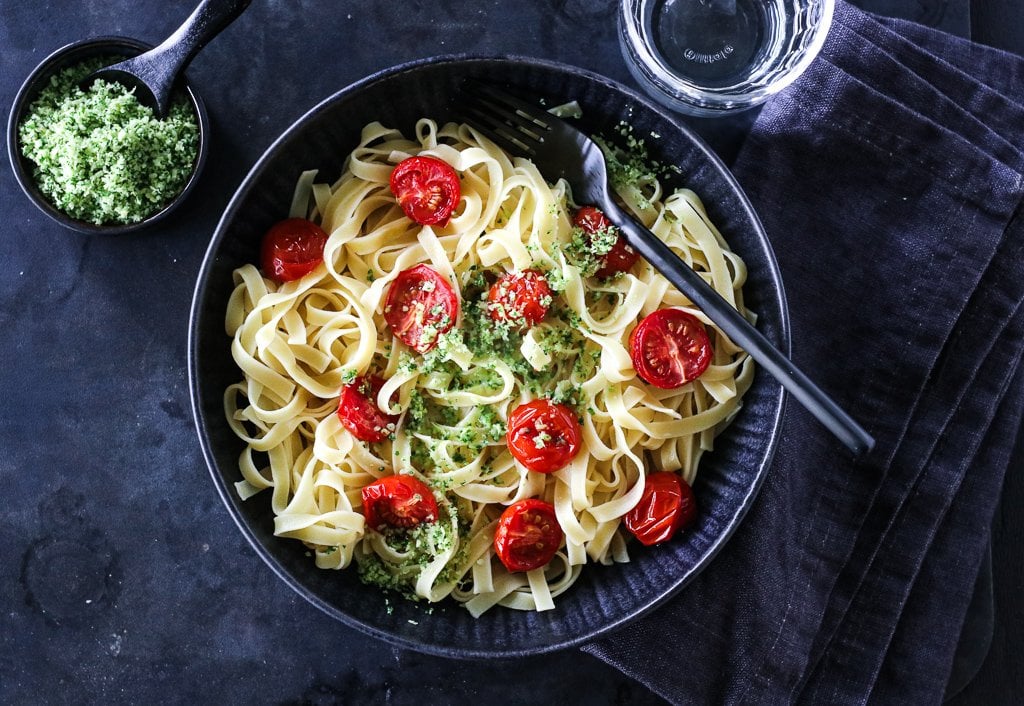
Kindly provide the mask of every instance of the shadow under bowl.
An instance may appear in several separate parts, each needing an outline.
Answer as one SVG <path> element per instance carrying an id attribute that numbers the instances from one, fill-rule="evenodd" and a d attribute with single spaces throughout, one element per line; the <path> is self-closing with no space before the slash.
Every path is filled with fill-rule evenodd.
<path id="1" fill-rule="evenodd" d="M 151 49 L 151 45 L 130 38 L 110 36 L 94 38 L 72 43 L 55 51 L 40 63 L 23 83 L 12 105 L 7 128 L 7 145 L 13 172 L 24 193 L 38 208 L 55 221 L 68 228 L 83 233 L 113 235 L 137 231 L 165 218 L 183 203 L 197 183 L 208 153 L 209 122 L 205 106 L 196 91 L 182 79 L 182 88 L 195 114 L 199 129 L 199 144 L 188 180 L 176 197 L 154 213 L 137 222 L 127 223 L 96 224 L 74 218 L 54 206 L 38 186 L 33 175 L 33 163 L 22 154 L 18 135 L 19 127 L 32 104 L 55 73 L 94 57 L 105 56 L 130 58 Z"/>

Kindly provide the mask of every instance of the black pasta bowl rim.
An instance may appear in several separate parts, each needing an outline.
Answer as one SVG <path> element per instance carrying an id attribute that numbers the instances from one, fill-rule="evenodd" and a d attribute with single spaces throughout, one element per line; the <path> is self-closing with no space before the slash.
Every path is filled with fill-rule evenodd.
<path id="1" fill-rule="evenodd" d="M 208 155 L 211 129 L 207 109 L 200 95 L 184 75 L 178 78 L 181 88 L 189 100 L 198 124 L 199 142 L 189 177 L 177 195 L 158 210 L 139 221 L 132 223 L 97 224 L 71 217 L 52 204 L 36 185 L 30 161 L 22 155 L 18 135 L 19 124 L 49 76 L 75 61 L 102 54 L 107 47 L 114 55 L 133 56 L 153 48 L 152 44 L 129 37 L 110 35 L 89 38 L 68 43 L 55 50 L 35 66 L 20 87 L 11 105 L 7 126 L 7 148 L 12 171 L 23 193 L 38 209 L 51 219 L 64 227 L 84 234 L 119 235 L 137 232 L 165 219 L 178 210 L 195 189 L 202 173 Z"/>
<path id="2" fill-rule="evenodd" d="M 743 216 L 756 228 L 756 238 L 763 246 L 773 296 L 772 305 L 778 307 L 778 345 L 788 354 L 790 337 L 788 309 L 778 267 L 760 220 L 735 178 L 701 138 L 672 115 L 632 89 L 592 71 L 567 64 L 525 56 L 495 56 L 468 54 L 449 54 L 410 61 L 375 72 L 326 97 L 298 118 L 266 148 L 235 190 L 218 223 L 197 277 L 189 319 L 188 372 L 192 411 L 203 455 L 217 492 L 237 526 L 258 555 L 284 583 L 316 607 L 345 624 L 391 644 L 439 656 L 473 659 L 524 657 L 574 647 L 593 640 L 643 616 L 680 591 L 710 563 L 738 528 L 763 484 L 779 439 L 786 397 L 780 386 L 771 387 L 772 412 L 767 433 L 769 438 L 753 482 L 746 489 L 739 509 L 704 556 L 674 585 L 656 600 L 594 630 L 524 647 L 489 646 L 485 648 L 443 644 L 394 633 L 350 615 L 322 598 L 289 572 L 256 535 L 242 511 L 235 490 L 219 469 L 202 404 L 202 381 L 199 374 L 200 321 L 204 315 L 223 316 L 223 312 L 204 312 L 201 307 L 210 284 L 210 273 L 226 237 L 228 227 L 279 149 L 283 149 L 307 124 L 335 104 L 378 84 L 411 72 L 448 68 L 477 68 L 496 65 L 510 69 L 525 66 L 582 79 L 623 94 L 677 128 L 681 134 L 736 195 L 744 210 Z M 357 135 L 363 125 L 352 125 L 351 130 Z M 606 567 L 587 566 L 585 570 L 598 571 Z M 225 333 L 224 346 L 231 342 Z M 554 613 L 561 609 L 557 600 Z"/>

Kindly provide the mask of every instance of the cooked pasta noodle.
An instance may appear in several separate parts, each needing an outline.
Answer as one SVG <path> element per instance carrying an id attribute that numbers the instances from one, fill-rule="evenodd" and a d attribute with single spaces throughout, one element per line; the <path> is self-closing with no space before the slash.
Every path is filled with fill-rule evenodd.
<path id="1" fill-rule="evenodd" d="M 494 606 L 543 611 L 578 578 L 583 564 L 629 561 L 621 519 L 642 496 L 646 471 L 671 469 L 692 483 L 702 455 L 736 412 L 753 376 L 752 361 L 644 260 L 612 280 L 592 278 L 573 250 L 572 197 L 564 181 L 549 186 L 531 161 L 511 157 L 468 126 L 419 120 L 412 140 L 377 123 L 367 125 L 335 184 L 318 184 L 312 171 L 301 177 L 292 213 L 318 222 L 329 236 L 322 265 L 301 279 L 278 285 L 250 264 L 237 269 L 225 323 L 243 380 L 225 391 L 225 410 L 233 430 L 244 443 L 237 490 L 243 499 L 269 489 L 276 535 L 300 540 L 314 552 L 317 567 L 338 570 L 355 562 L 363 579 L 433 602 L 451 596 L 477 615 Z M 724 297 L 743 311 L 744 263 L 729 249 L 692 190 L 665 193 L 656 179 L 620 187 L 626 205 Z M 713 343 L 713 360 L 703 376 L 675 389 L 658 389 L 637 377 L 628 350 L 629 333 L 644 316 L 666 306 L 686 310 L 704 322 Z M 423 356 L 394 338 L 383 317 L 384 299 L 399 272 L 425 262 L 450 282 L 462 305 L 457 325 Z M 548 396 L 576 410 L 582 427 L 582 449 L 567 466 L 551 474 L 529 472 L 508 450 L 504 424 L 518 403 Z M 555 558 L 542 568 L 510 573 L 494 556 L 493 538 L 498 517 L 506 506 L 529 497 L 552 502 L 565 539 Z M 461 201 L 444 227 L 418 225 L 405 216 L 388 187 L 393 165 L 412 155 L 432 155 L 455 167 L 461 181 Z M 531 269 L 545 272 L 555 295 L 549 315 L 523 335 L 496 336 L 481 321 L 481 299 L 489 274 Z M 394 473 L 413 474 L 434 490 L 440 518 L 399 533 L 381 533 L 365 526 L 360 492 L 369 482 Z M 386 380 L 375 398 L 379 408 L 401 417 L 391 437 L 373 444 L 355 439 L 335 414 L 342 385 L 370 371 Z"/>

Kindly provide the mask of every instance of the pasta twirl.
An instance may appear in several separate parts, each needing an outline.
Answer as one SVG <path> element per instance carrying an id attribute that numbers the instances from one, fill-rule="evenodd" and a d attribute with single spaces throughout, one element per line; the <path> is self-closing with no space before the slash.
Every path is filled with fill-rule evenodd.
<path id="1" fill-rule="evenodd" d="M 548 185 L 532 162 L 510 156 L 467 126 L 420 120 L 411 139 L 376 122 L 367 126 L 335 184 L 316 183 L 312 172 L 301 178 L 293 213 L 317 221 L 328 235 L 323 264 L 301 279 L 278 285 L 249 264 L 234 272 L 235 289 L 226 314 L 226 326 L 243 380 L 225 390 L 225 410 L 234 432 L 245 442 L 237 490 L 244 499 L 268 489 L 278 536 L 299 540 L 313 550 L 318 567 L 337 570 L 354 564 L 364 580 L 433 602 L 451 596 L 477 615 L 494 606 L 543 611 L 577 579 L 584 564 L 629 560 L 621 518 L 640 500 L 646 472 L 670 469 L 692 483 L 701 457 L 738 408 L 753 375 L 753 362 L 643 260 L 611 280 L 594 277 L 594 255 L 571 222 L 572 196 L 564 182 Z M 710 222 L 698 197 L 686 189 L 664 194 L 656 179 L 621 186 L 620 195 L 637 216 L 741 312 L 745 267 Z M 674 389 L 659 389 L 639 379 L 630 360 L 629 335 L 643 317 L 667 306 L 685 310 L 704 322 L 713 345 L 712 363 L 699 378 Z M 406 347 L 385 324 L 384 307 L 390 287 L 400 273 L 424 262 L 450 283 L 460 302 L 458 321 L 422 356 Z M 529 471 L 511 454 L 506 440 L 508 416 L 518 405 L 542 397 L 564 404 L 578 416 L 583 447 L 567 466 L 550 474 Z M 551 502 L 565 538 L 554 559 L 542 568 L 510 573 L 494 556 L 494 528 L 504 508 L 528 497 Z M 389 188 L 389 177 L 396 163 L 412 155 L 436 156 L 457 170 L 462 192 L 457 210 L 445 225 L 421 226 L 406 217 Z M 390 533 L 365 526 L 361 495 L 364 485 L 394 473 L 411 474 L 431 488 L 438 505 L 437 520 Z M 487 289 L 501 273 L 542 271 L 553 292 L 546 317 L 526 331 L 497 327 L 487 313 Z M 380 442 L 362 442 L 346 429 L 336 413 L 341 386 L 369 373 L 381 378 L 376 405 L 399 420 Z"/>

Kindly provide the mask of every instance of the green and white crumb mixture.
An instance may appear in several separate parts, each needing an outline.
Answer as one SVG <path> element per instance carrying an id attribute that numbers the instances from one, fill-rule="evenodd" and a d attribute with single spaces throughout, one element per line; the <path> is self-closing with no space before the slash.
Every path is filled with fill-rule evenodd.
<path id="1" fill-rule="evenodd" d="M 99 57 L 57 72 L 31 105 L 18 130 L 22 155 L 33 163 L 34 182 L 52 205 L 73 218 L 98 225 L 136 223 L 162 209 L 181 192 L 190 177 L 199 146 L 199 127 L 195 113 L 184 97 L 174 101 L 166 119 L 160 120 L 123 85 L 99 80 L 84 92 L 77 84 L 88 74 L 117 60 L 111 57 Z"/>

